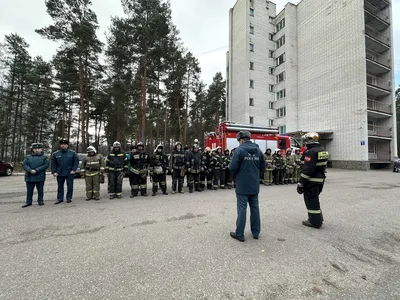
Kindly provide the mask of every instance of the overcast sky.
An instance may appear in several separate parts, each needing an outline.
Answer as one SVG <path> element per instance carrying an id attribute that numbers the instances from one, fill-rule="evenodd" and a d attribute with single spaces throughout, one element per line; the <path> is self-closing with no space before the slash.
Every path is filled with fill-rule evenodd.
<path id="1" fill-rule="evenodd" d="M 198 57 L 202 70 L 202 79 L 209 84 L 215 73 L 220 71 L 225 78 L 226 61 L 225 54 L 228 48 L 228 40 L 229 24 L 228 11 L 235 4 L 236 0 L 171 0 L 173 21 L 180 31 L 180 36 L 186 47 Z M 0 39 L 2 40 L 5 34 L 16 32 L 23 36 L 30 45 L 30 52 L 32 56 L 42 55 L 47 60 L 51 59 L 57 48 L 57 44 L 42 38 L 34 32 L 34 29 L 41 28 L 52 23 L 51 18 L 47 15 L 44 0 L 0 0 L 1 5 L 0 16 Z M 93 0 L 93 9 L 97 14 L 100 26 L 98 37 L 105 42 L 104 34 L 110 23 L 110 16 L 123 15 L 120 0 Z M 396 86 L 400 85 L 400 18 L 393 17 L 394 24 L 396 79 Z M 393 6 L 393 16 L 400 16 L 400 0 L 392 0 Z M 275 0 L 278 10 L 282 9 L 287 0 Z M 296 4 L 297 0 L 292 2 Z"/>

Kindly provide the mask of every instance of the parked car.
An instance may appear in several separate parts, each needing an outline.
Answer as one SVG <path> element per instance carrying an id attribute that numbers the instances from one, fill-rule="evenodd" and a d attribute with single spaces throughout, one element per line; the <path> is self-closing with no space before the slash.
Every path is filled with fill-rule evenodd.
<path id="1" fill-rule="evenodd" d="M 77 153 L 77 155 L 79 159 L 79 164 L 77 169 L 75 173 L 75 177 L 79 178 L 81 177 L 81 173 L 80 166 L 83 160 L 83 158 L 88 154 L 86 153 Z"/>
<path id="2" fill-rule="evenodd" d="M 0 161 L 0 175 L 11 176 L 13 172 L 13 165 L 10 163 L 5 162 L 1 160 Z"/>

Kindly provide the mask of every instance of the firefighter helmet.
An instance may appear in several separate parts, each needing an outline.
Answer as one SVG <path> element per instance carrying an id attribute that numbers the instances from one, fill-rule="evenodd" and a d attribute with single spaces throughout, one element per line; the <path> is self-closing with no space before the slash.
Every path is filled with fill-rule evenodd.
<path id="1" fill-rule="evenodd" d="M 120 142 L 116 141 L 113 143 L 113 147 L 121 147 L 121 146 Z"/>
<path id="2" fill-rule="evenodd" d="M 182 147 L 182 143 L 179 141 L 178 140 L 175 144 L 175 148 L 177 145 L 181 145 Z"/>
<path id="3" fill-rule="evenodd" d="M 292 153 L 292 149 L 291 148 L 287 148 L 286 151 L 287 154 L 289 152 Z"/>
<path id="4" fill-rule="evenodd" d="M 206 147 L 205 150 L 207 152 L 211 152 L 211 148 L 210 147 Z"/>
<path id="5" fill-rule="evenodd" d="M 137 148 L 141 147 L 144 148 L 144 146 L 143 142 L 139 142 L 137 145 Z"/>
<path id="6" fill-rule="evenodd" d="M 87 153 L 92 152 L 96 153 L 96 151 L 95 147 L 91 146 L 89 146 L 86 151 Z"/>
<path id="7" fill-rule="evenodd" d="M 251 137 L 251 133 L 248 131 L 241 131 L 239 132 L 238 132 L 237 136 L 237 140 L 240 141 L 240 139 L 246 138 L 250 139 Z"/>
<path id="8" fill-rule="evenodd" d="M 163 151 L 163 147 L 164 148 L 162 144 L 161 144 L 157 145 L 157 146 L 154 152 L 155 152 L 159 151 L 157 150 L 161 148 Z"/>
<path id="9" fill-rule="evenodd" d="M 318 143 L 320 138 L 318 133 L 314 132 L 309 132 L 302 136 L 302 141 L 303 139 L 304 144 L 308 145 L 309 144 Z"/>

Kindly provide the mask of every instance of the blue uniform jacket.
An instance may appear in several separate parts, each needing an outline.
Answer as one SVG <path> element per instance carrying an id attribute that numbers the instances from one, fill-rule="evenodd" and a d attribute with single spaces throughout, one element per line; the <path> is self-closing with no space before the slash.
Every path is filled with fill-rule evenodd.
<path id="1" fill-rule="evenodd" d="M 264 156 L 258 145 L 249 141 L 247 141 L 240 145 L 235 151 L 229 166 L 231 172 L 235 181 L 236 187 L 236 193 L 242 195 L 254 195 L 259 193 L 259 185 L 260 172 L 264 172 L 266 166 Z"/>
<path id="2" fill-rule="evenodd" d="M 22 166 L 23 168 L 26 172 L 25 177 L 25 181 L 28 182 L 38 182 L 45 181 L 46 177 L 46 170 L 49 166 L 49 161 L 47 157 L 42 153 L 38 154 L 36 154 L 28 155 L 25 159 Z M 34 174 L 30 174 L 30 170 L 34 170 L 38 173 Z"/>
<path id="3" fill-rule="evenodd" d="M 59 150 L 53 153 L 52 156 L 51 172 L 54 173 L 58 173 L 59 176 L 67 176 L 69 175 L 71 171 L 75 171 L 78 167 L 79 163 L 79 159 L 76 153 L 69 149 L 65 149 L 67 150 Z"/>

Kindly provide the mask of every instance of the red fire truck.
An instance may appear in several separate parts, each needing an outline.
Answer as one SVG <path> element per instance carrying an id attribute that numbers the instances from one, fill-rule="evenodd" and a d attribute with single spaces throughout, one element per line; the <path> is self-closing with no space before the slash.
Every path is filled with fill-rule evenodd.
<path id="1" fill-rule="evenodd" d="M 223 122 L 216 128 L 215 132 L 206 132 L 205 137 L 204 146 L 213 149 L 219 146 L 223 149 L 222 150 L 235 148 L 239 146 L 239 142 L 235 139 L 239 131 L 250 131 L 252 141 L 259 145 L 260 150 L 264 153 L 268 147 L 274 152 L 277 148 L 281 149 L 282 154 L 286 153 L 286 149 L 291 148 L 293 153 L 296 149 L 300 149 L 301 153 L 307 148 L 301 147 L 297 140 L 292 137 L 284 135 L 279 135 L 279 129 L 276 127 L 269 127 L 246 124 L 242 124 L 233 122 Z"/>

